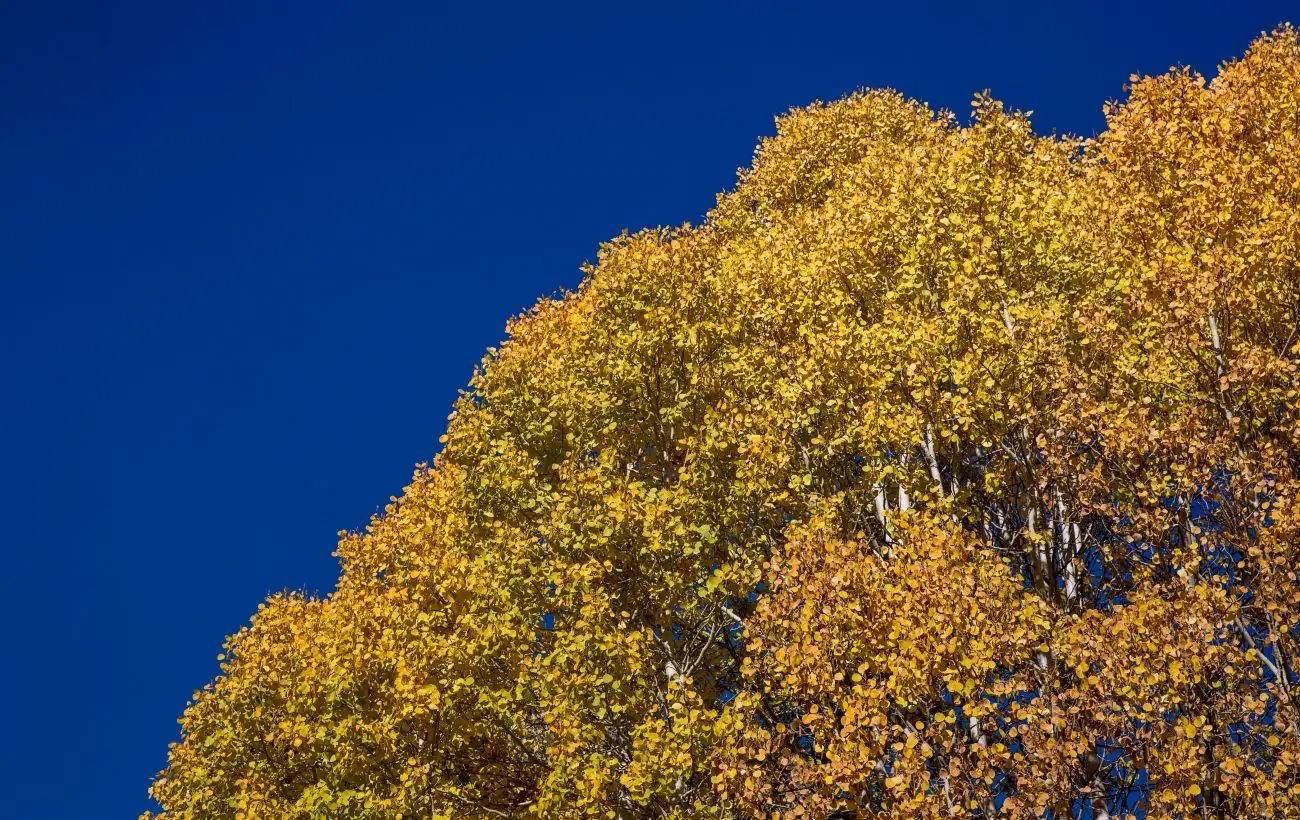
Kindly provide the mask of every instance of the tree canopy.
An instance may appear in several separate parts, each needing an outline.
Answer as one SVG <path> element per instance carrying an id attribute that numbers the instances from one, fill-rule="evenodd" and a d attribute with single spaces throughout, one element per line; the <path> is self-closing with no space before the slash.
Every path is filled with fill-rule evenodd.
<path id="1" fill-rule="evenodd" d="M 441 451 L 363 532 L 341 534 L 339 585 L 327 598 L 276 595 L 227 644 L 219 676 L 194 696 L 152 794 L 169 818 L 556 818 L 1300 816 L 1300 382 L 1300 34 L 1283 26 L 1207 80 L 1187 68 L 1131 80 L 1124 101 L 1107 105 L 1107 130 L 1092 140 L 1036 135 L 1027 116 L 980 95 L 967 122 L 885 90 L 791 111 L 701 225 L 624 235 L 604 245 L 577 291 L 541 302 L 508 325 L 509 340 L 489 352 L 451 414 Z"/>

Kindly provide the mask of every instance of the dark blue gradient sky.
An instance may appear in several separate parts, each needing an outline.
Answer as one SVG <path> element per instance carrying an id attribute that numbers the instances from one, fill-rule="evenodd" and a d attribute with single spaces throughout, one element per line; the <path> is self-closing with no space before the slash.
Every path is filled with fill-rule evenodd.
<path id="1" fill-rule="evenodd" d="M 0 701 L 11 713 L 0 735 L 0 818 L 119 818 L 148 807 L 145 793 L 190 693 L 213 675 L 222 636 L 240 627 L 267 593 L 287 588 L 329 592 L 337 572 L 331 555 L 337 530 L 360 527 L 434 450 L 452 400 L 486 347 L 499 341 L 507 317 L 579 278 L 578 265 L 620 230 L 698 220 L 783 110 L 867 86 L 889 86 L 964 115 L 973 92 L 986 88 L 1013 107 L 1034 110 L 1038 128 L 1089 134 L 1102 127 L 1101 104 L 1120 95 L 1127 76 L 1184 62 L 1207 72 L 1300 8 L 1293 2 L 788 4 L 725 2 L 635 4 L 191 2 L 71 3 L 9 0 L 0 12 L 0 458 L 4 522 Z"/>

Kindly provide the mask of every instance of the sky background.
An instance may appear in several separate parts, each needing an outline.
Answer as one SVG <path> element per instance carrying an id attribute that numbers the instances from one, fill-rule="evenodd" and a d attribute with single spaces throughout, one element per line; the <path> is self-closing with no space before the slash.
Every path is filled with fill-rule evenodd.
<path id="1" fill-rule="evenodd" d="M 578 266 L 621 230 L 698 221 L 783 110 L 867 87 L 889 86 L 965 116 L 972 94 L 986 88 L 1013 108 L 1032 109 L 1038 130 L 1091 134 L 1103 127 L 1102 103 L 1120 96 L 1128 75 L 1186 63 L 1207 73 L 1300 7 L 1286 2 L 780 4 L 755 2 L 528 4 L 221 2 L 60 3 L 55 0 L 6 0 L 0 11 L 0 557 L 0 702 L 10 710 L 0 730 L 0 818 L 120 818 L 138 814 L 190 693 L 215 674 L 222 636 L 239 629 L 266 594 L 285 589 L 329 592 L 338 572 L 332 553 L 338 530 L 360 528 L 434 451 L 452 401 L 511 314 L 579 280 Z"/>

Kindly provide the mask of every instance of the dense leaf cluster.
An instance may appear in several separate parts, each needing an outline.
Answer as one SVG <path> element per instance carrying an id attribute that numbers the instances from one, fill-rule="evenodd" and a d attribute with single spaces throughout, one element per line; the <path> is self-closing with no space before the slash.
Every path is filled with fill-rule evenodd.
<path id="1" fill-rule="evenodd" d="M 729 817 L 1300 817 L 1300 384 L 1300 36 L 1282 27 L 1208 82 L 1186 69 L 1132 81 L 1126 101 L 1107 107 L 1108 130 L 1088 142 L 1035 135 L 1026 116 L 979 96 L 970 123 L 879 90 L 789 113 L 701 226 L 623 236 L 605 246 L 580 288 L 511 322 L 509 341 L 489 354 L 450 419 L 442 452 L 366 530 L 340 540 L 341 580 L 329 598 L 275 597 L 229 642 L 220 677 L 196 694 L 153 793 L 170 818 Z"/>

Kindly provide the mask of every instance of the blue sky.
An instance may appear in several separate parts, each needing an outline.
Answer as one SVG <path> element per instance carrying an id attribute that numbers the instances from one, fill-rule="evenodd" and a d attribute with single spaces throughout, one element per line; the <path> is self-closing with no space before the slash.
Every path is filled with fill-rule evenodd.
<path id="1" fill-rule="evenodd" d="M 1102 127 L 1101 103 L 1121 95 L 1127 76 L 1185 62 L 1205 72 L 1299 9 L 1293 2 L 784 4 L 753 2 L 626 4 L 231 2 L 60 3 L 13 0 L 0 13 L 0 405 L 4 562 L 0 574 L 0 701 L 11 709 L 0 747 L 0 817 L 126 818 L 149 806 L 145 794 L 189 694 L 213 675 L 222 637 L 242 625 L 265 595 L 286 588 L 328 592 L 335 578 L 334 533 L 361 526 L 435 449 L 453 398 L 511 314 L 579 279 L 578 266 L 620 230 L 698 220 L 784 109 L 881 85 L 965 114 L 971 95 L 987 87 L 1010 106 L 1034 110 L 1037 128 L 1089 134 Z"/>

